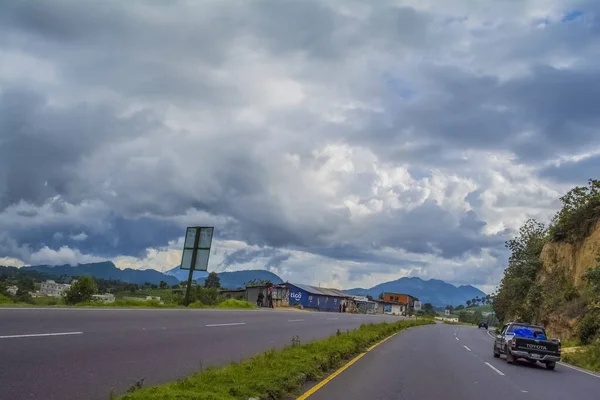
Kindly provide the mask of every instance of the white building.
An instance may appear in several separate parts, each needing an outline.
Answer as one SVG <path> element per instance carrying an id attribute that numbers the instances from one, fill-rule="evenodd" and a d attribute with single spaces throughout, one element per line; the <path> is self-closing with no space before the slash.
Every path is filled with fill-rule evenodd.
<path id="1" fill-rule="evenodd" d="M 48 296 L 57 297 L 61 297 L 65 291 L 72 286 L 69 284 L 59 284 L 52 280 L 47 280 L 41 283 L 40 294 Z"/>
<path id="2" fill-rule="evenodd" d="M 106 294 L 96 294 L 91 296 L 96 300 L 108 303 L 112 303 L 115 302 L 115 298 L 114 294 L 108 293 L 104 293 Z"/>
<path id="3" fill-rule="evenodd" d="M 16 286 L 8 286 L 6 290 L 6 292 L 13 296 L 15 296 L 16 295 L 18 291 L 18 287 Z"/>

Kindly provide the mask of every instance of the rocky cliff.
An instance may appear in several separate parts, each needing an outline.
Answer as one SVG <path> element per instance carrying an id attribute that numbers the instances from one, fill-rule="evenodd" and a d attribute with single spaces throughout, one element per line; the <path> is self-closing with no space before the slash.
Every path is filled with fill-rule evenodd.
<path id="1" fill-rule="evenodd" d="M 543 249 L 540 257 L 543 263 L 544 269 L 546 273 L 541 275 L 543 276 L 558 270 L 562 270 L 573 285 L 580 286 L 582 282 L 582 276 L 597 264 L 596 258 L 600 249 L 600 220 L 595 225 L 590 234 L 581 241 L 577 243 L 554 242 L 546 244 Z"/>
<path id="2" fill-rule="evenodd" d="M 552 334 L 564 338 L 573 338 L 576 333 L 578 321 L 586 312 L 586 298 L 581 296 L 585 289 L 584 274 L 597 265 L 597 259 L 600 248 L 600 221 L 597 221 L 587 237 L 576 243 L 552 242 L 545 245 L 540 255 L 543 265 L 542 270 L 538 276 L 537 283 L 544 294 L 545 300 L 541 308 L 540 320 Z"/>

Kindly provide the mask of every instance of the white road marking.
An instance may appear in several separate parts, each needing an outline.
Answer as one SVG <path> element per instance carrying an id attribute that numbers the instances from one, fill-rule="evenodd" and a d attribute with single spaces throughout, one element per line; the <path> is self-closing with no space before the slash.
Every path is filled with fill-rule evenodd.
<path id="1" fill-rule="evenodd" d="M 459 338 L 457 337 L 454 338 L 458 341 L 459 341 Z"/>
<path id="2" fill-rule="evenodd" d="M 288 320 L 288 322 L 301 322 L 306 320 L 303 319 L 295 319 L 291 320 Z"/>
<path id="3" fill-rule="evenodd" d="M 489 336 L 493 339 L 496 339 L 494 335 L 493 337 L 492 333 L 491 335 L 489 331 L 486 331 Z"/>
<path id="4" fill-rule="evenodd" d="M 579 372 L 581 372 L 594 377 L 599 378 L 600 378 L 600 375 L 596 374 L 593 373 L 582 369 L 568 364 L 561 362 L 559 362 L 557 363 L 568 368 L 570 368 Z"/>
<path id="5" fill-rule="evenodd" d="M 491 363 L 485 362 L 486 365 L 499 374 L 499 375 L 503 376 L 506 375 L 499 370 L 490 364 Z"/>
<path id="6" fill-rule="evenodd" d="M 76 335 L 80 335 L 84 333 L 82 332 L 63 332 L 61 333 L 51 333 L 33 334 L 11 335 L 0 336 L 0 339 L 23 338 L 34 337 L 42 337 L 55 336 Z"/>
<path id="7" fill-rule="evenodd" d="M 525 390 L 521 390 L 522 393 L 527 393 L 529 392 Z"/>
<path id="8" fill-rule="evenodd" d="M 472 350 L 469 348 L 465 345 L 462 346 L 466 349 L 466 350 L 470 352 Z"/>
<path id="9" fill-rule="evenodd" d="M 244 325 L 247 323 L 242 322 L 240 323 L 230 323 L 216 324 L 212 324 L 204 325 L 207 327 L 213 327 L 230 326 Z"/>

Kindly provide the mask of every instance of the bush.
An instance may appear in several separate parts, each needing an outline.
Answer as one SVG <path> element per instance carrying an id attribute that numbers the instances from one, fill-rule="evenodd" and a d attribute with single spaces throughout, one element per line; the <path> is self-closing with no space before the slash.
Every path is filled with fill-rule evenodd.
<path id="1" fill-rule="evenodd" d="M 0 305 L 5 305 L 14 304 L 14 302 L 8 297 L 2 294 L 0 294 Z"/>
<path id="2" fill-rule="evenodd" d="M 596 337 L 600 332 L 600 313 L 589 312 L 580 321 L 578 327 L 578 336 L 581 343 L 585 345 L 593 342 Z"/>
<path id="3" fill-rule="evenodd" d="M 248 302 L 244 300 L 233 299 L 229 299 L 217 305 L 217 308 L 222 308 L 243 309 L 256 309 L 257 307 L 256 305 Z"/>
<path id="4" fill-rule="evenodd" d="M 93 277 L 89 276 L 80 276 L 77 280 L 69 289 L 65 291 L 64 295 L 64 299 L 65 303 L 70 304 L 75 304 L 79 303 L 88 302 L 92 300 L 92 295 L 97 292 L 97 286 L 95 281 Z"/>
<path id="5" fill-rule="evenodd" d="M 206 306 L 215 306 L 222 302 L 223 299 L 218 288 L 205 288 L 201 286 L 196 286 L 190 290 L 190 296 L 189 298 L 190 304 L 199 301 L 201 305 Z M 184 303 L 185 299 L 184 294 L 178 298 L 179 304 L 185 305 Z"/>
<path id="6" fill-rule="evenodd" d="M 589 179 L 587 187 L 576 187 L 560 198 L 563 205 L 560 211 L 554 217 L 549 230 L 551 236 L 554 241 L 564 241 L 573 243 L 581 240 L 587 236 L 597 221 L 600 217 L 600 180 Z"/>
<path id="7" fill-rule="evenodd" d="M 55 297 L 37 297 L 32 299 L 32 304 L 36 305 L 47 306 L 53 306 L 60 305 L 64 304 L 64 303 L 61 298 Z"/>
<path id="8" fill-rule="evenodd" d="M 600 342 L 599 342 L 571 353 L 564 353 L 562 357 L 564 361 L 571 364 L 594 371 L 600 372 Z"/>

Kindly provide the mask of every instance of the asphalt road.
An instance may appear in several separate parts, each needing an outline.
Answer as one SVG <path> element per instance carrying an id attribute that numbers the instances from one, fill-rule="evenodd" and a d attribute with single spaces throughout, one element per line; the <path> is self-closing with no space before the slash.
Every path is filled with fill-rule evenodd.
<path id="1" fill-rule="evenodd" d="M 524 360 L 515 365 L 506 364 L 504 357 L 495 360 L 492 350 L 493 339 L 486 330 L 473 327 L 439 324 L 407 330 L 378 346 L 309 397 L 308 400 L 352 399 L 389 400 L 409 400 L 432 399 L 459 400 L 491 399 L 562 400 L 572 399 L 583 400 L 600 400 L 600 375 L 592 376 L 558 363 L 554 371 L 546 370 L 543 365 L 530 365 Z"/>
<path id="2" fill-rule="evenodd" d="M 333 335 L 339 329 L 354 329 L 364 322 L 398 320 L 394 317 L 328 313 L 263 310 L 258 311 L 161 309 L 14 309 L 0 308 L 0 399 L 57 400 L 106 400 L 112 388 L 118 395 L 143 378 L 144 386 L 173 381 L 199 371 L 210 365 L 219 365 L 241 360 L 272 348 L 280 348 L 290 343 L 295 334 L 304 342 Z"/>

